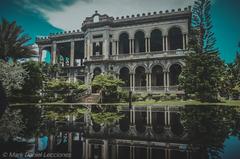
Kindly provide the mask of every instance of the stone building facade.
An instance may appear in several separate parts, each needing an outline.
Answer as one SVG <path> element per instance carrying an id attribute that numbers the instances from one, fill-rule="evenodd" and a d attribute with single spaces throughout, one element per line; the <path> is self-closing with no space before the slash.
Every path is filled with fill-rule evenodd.
<path id="1" fill-rule="evenodd" d="M 82 25 L 81 30 L 52 34 L 46 37 L 38 37 L 36 40 L 40 50 L 40 62 L 42 58 L 42 51 L 47 50 L 51 55 L 51 63 L 61 65 L 65 71 L 59 75 L 75 81 L 82 80 L 86 83 L 90 83 L 95 76 L 106 72 L 114 74 L 125 82 L 124 88 L 136 92 L 176 92 L 182 92 L 178 87 L 178 78 L 184 65 L 184 58 L 187 52 L 189 28 L 191 21 L 191 7 L 187 8 L 162 12 L 144 13 L 130 16 L 113 18 L 105 14 L 100 14 L 96 11 L 92 16 L 86 18 Z"/>

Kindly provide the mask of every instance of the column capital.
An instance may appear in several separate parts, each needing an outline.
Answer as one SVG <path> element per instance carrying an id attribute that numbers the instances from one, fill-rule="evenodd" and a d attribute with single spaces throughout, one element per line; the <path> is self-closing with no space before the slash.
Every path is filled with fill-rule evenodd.
<path id="1" fill-rule="evenodd" d="M 164 73 L 169 73 L 171 71 L 167 70 L 163 70 Z"/>

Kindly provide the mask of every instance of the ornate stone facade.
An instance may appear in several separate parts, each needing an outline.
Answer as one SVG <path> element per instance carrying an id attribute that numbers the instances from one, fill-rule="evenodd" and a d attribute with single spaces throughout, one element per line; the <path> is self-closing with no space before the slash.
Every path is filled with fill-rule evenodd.
<path id="1" fill-rule="evenodd" d="M 78 79 L 83 80 L 89 84 L 95 76 L 102 73 L 109 72 L 114 74 L 125 82 L 124 88 L 136 92 L 170 92 L 181 93 L 182 91 L 178 90 L 178 77 L 184 64 L 184 57 L 187 52 L 189 28 L 191 20 L 191 8 L 189 7 L 182 10 L 181 9 L 157 13 L 139 14 L 130 16 L 113 18 L 106 15 L 101 15 L 96 11 L 94 15 L 86 18 L 82 25 L 81 31 L 76 31 L 52 34 L 47 37 L 37 38 L 36 41 L 40 49 L 40 62 L 42 58 L 42 50 L 48 50 L 51 55 L 51 64 L 59 63 L 67 69 L 69 79 Z"/>

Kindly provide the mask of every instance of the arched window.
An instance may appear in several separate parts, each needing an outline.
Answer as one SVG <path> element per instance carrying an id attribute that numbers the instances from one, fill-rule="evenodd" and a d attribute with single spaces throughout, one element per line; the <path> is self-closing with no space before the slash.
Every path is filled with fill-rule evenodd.
<path id="1" fill-rule="evenodd" d="M 146 79 L 145 68 L 141 66 L 140 66 L 136 68 L 135 75 L 135 86 L 140 87 L 145 87 L 146 85 Z"/>
<path id="2" fill-rule="evenodd" d="M 170 75 L 169 73 L 170 77 L 170 85 L 173 86 L 179 85 L 179 77 L 182 71 L 182 69 L 180 65 L 178 64 L 173 64 L 170 68 Z"/>
<path id="3" fill-rule="evenodd" d="M 126 33 L 122 33 L 119 37 L 119 54 L 128 54 L 129 52 L 129 35 Z"/>
<path id="4" fill-rule="evenodd" d="M 163 68 L 161 66 L 157 65 L 152 68 L 152 73 L 151 84 L 153 87 L 154 89 L 154 86 L 164 86 L 164 77 Z"/>
<path id="5" fill-rule="evenodd" d="M 144 52 L 145 52 L 145 37 L 144 32 L 140 31 L 138 31 L 137 33 L 136 31 L 134 38 L 135 42 L 134 49 L 135 47 L 134 51 L 135 53 Z"/>
<path id="6" fill-rule="evenodd" d="M 69 66 L 70 64 L 70 49 L 71 45 L 70 47 L 70 42 L 66 43 L 63 43 L 57 44 L 57 57 L 58 57 L 57 59 L 59 64 L 61 64 L 63 66 Z"/>
<path id="7" fill-rule="evenodd" d="M 126 67 L 122 67 L 124 68 L 121 68 L 119 77 L 123 82 L 124 80 L 124 85 L 125 87 L 129 87 L 130 85 L 130 80 L 129 69 Z"/>
<path id="8" fill-rule="evenodd" d="M 93 22 L 95 23 L 99 22 L 99 15 L 95 15 L 93 18 Z"/>
<path id="9" fill-rule="evenodd" d="M 153 51 L 162 51 L 163 49 L 163 43 L 162 32 L 160 30 L 156 29 L 151 32 L 150 45 L 150 50 Z"/>
<path id="10" fill-rule="evenodd" d="M 183 37 L 181 29 L 177 27 L 174 27 L 170 29 L 168 35 L 169 45 L 169 49 L 172 50 L 183 49 Z"/>
<path id="11" fill-rule="evenodd" d="M 40 56 L 42 62 L 44 62 L 50 64 L 52 62 L 51 47 L 45 47 L 47 48 L 42 49 L 42 54 L 40 54 L 41 58 Z"/>

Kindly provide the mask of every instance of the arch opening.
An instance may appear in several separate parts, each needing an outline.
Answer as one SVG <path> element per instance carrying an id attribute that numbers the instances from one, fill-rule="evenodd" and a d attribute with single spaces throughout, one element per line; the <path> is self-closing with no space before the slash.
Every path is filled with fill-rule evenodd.
<path id="1" fill-rule="evenodd" d="M 170 81 L 170 86 L 175 86 L 179 85 L 179 77 L 182 71 L 182 67 L 178 64 L 173 64 L 170 68 L 170 75 L 169 73 Z"/>
<path id="2" fill-rule="evenodd" d="M 169 38 L 168 37 L 169 41 L 169 49 L 172 50 L 183 49 L 183 37 L 181 29 L 177 27 L 174 27 L 170 29 L 168 34 Z"/>
<path id="3" fill-rule="evenodd" d="M 151 80 L 152 80 L 151 82 L 151 86 L 154 87 L 160 86 L 164 86 L 164 75 L 163 68 L 161 66 L 157 65 L 153 67 L 152 70 Z"/>
<path id="4" fill-rule="evenodd" d="M 160 30 L 156 29 L 151 32 L 150 43 L 150 51 L 162 51 L 163 49 L 163 41 L 162 32 Z"/>
<path id="5" fill-rule="evenodd" d="M 51 47 L 47 47 L 43 49 L 42 50 L 42 54 L 40 55 L 41 57 L 40 56 L 41 61 L 49 64 L 52 62 Z"/>
<path id="6" fill-rule="evenodd" d="M 136 53 L 145 52 L 145 36 L 144 32 L 140 31 L 139 31 L 135 33 L 134 40 L 135 38 L 134 43 L 134 52 Z"/>
<path id="7" fill-rule="evenodd" d="M 129 35 L 126 33 L 122 33 L 119 37 L 119 54 L 129 54 Z"/>
<path id="8" fill-rule="evenodd" d="M 57 44 L 57 62 L 62 66 L 69 66 L 70 64 L 70 49 L 71 45 L 70 47 L 70 42 L 68 43 L 63 43 Z"/>
<path id="9" fill-rule="evenodd" d="M 135 75 L 135 86 L 140 87 L 145 87 L 146 85 L 146 77 L 145 68 L 141 66 L 140 66 L 136 68 Z"/>
<path id="10" fill-rule="evenodd" d="M 120 73 L 119 77 L 123 82 L 124 80 L 124 85 L 122 86 L 127 87 L 131 86 L 130 85 L 130 78 L 129 69 L 126 67 L 124 67 L 120 69 Z"/>

